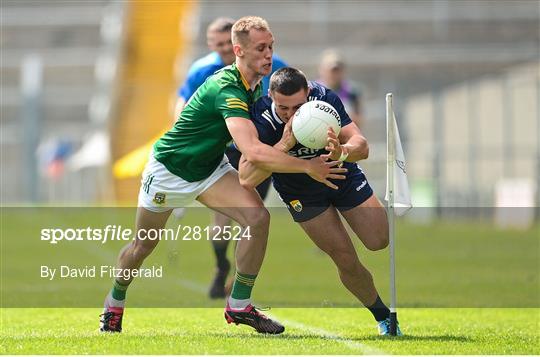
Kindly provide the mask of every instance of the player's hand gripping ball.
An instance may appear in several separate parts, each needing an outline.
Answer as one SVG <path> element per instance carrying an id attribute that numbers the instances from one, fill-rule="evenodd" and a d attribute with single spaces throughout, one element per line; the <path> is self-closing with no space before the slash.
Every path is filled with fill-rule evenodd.
<path id="1" fill-rule="evenodd" d="M 293 133 L 298 142 L 304 146 L 313 149 L 323 149 L 327 144 L 327 133 L 328 127 L 331 127 L 338 136 L 341 128 L 341 120 L 339 115 L 333 106 L 323 101 L 316 100 L 307 102 L 300 107 L 294 115 L 292 126 Z"/>

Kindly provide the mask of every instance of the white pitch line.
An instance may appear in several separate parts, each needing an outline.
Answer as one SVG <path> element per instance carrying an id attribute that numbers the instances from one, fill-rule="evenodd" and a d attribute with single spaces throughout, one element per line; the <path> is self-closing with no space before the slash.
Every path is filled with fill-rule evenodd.
<path id="1" fill-rule="evenodd" d="M 362 354 L 367 355 L 388 355 L 388 353 L 379 349 L 374 348 L 353 340 L 344 337 L 327 330 L 322 329 L 309 326 L 297 321 L 285 319 L 283 320 L 278 319 L 285 327 L 290 326 L 307 332 L 316 335 L 339 342 L 350 348 L 355 350 L 359 350 Z"/>
<path id="2" fill-rule="evenodd" d="M 193 292 L 201 294 L 206 295 L 208 291 L 208 286 L 193 280 L 185 279 L 180 279 L 176 280 L 179 284 L 181 286 L 184 288 Z"/>
<path id="3" fill-rule="evenodd" d="M 389 354 L 379 349 L 374 348 L 353 340 L 344 337 L 327 330 L 311 327 L 300 322 L 292 320 L 286 319 L 283 320 L 267 314 L 269 316 L 277 319 L 286 326 L 290 326 L 306 332 L 326 338 L 343 344 L 351 349 L 360 351 L 363 355 L 387 355 Z M 194 292 L 202 294 L 206 294 L 207 291 L 206 286 L 196 281 L 188 279 L 178 279 L 172 278 L 175 280 L 183 287 Z M 88 251 L 97 256 L 103 259 L 113 260 L 114 253 L 92 246 Z"/>
<path id="4" fill-rule="evenodd" d="M 360 351 L 363 355 L 387 355 L 390 354 L 384 351 L 344 337 L 330 331 L 318 328 L 314 328 L 297 321 L 286 319 L 283 320 L 275 317 L 273 314 L 267 314 L 270 318 L 275 318 L 286 326 L 284 327 L 290 326 L 306 332 L 326 338 L 343 344 L 351 349 Z M 198 282 L 187 279 L 180 279 L 179 281 L 180 285 L 189 290 L 203 294 L 207 294 L 206 286 Z"/>

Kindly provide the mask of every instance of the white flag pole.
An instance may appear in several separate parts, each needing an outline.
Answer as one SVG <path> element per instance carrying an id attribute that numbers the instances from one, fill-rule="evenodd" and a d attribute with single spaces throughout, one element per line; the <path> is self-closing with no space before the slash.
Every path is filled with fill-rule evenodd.
<path id="1" fill-rule="evenodd" d="M 390 307 L 390 333 L 393 337 L 397 335 L 397 322 L 396 299 L 395 268 L 395 245 L 394 238 L 395 234 L 394 219 L 394 177 L 395 147 L 394 119 L 392 99 L 392 93 L 386 93 L 386 116 L 387 138 L 387 195 L 388 201 L 387 212 L 389 228 L 389 242 L 390 264 L 390 292 L 391 296 Z"/>

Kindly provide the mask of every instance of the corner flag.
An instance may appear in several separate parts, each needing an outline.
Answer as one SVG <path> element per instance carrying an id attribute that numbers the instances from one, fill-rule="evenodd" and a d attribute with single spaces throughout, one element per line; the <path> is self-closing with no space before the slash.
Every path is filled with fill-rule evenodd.
<path id="1" fill-rule="evenodd" d="M 405 160 L 402 148 L 399 134 L 393 109 L 392 94 L 388 93 L 386 97 L 387 151 L 387 183 L 385 199 L 388 203 L 389 248 L 390 262 L 390 292 L 391 296 L 390 309 L 390 334 L 396 337 L 398 324 L 396 307 L 397 303 L 396 296 L 395 257 L 395 234 L 394 215 L 400 216 L 404 214 L 412 207 L 406 172 Z"/>
<path id="2" fill-rule="evenodd" d="M 386 94 L 387 126 L 387 184 L 385 198 L 389 205 L 394 208 L 394 213 L 398 216 L 404 215 L 412 206 L 408 182 L 406 172 L 406 165 L 398 129 L 392 103 L 392 93 Z"/>

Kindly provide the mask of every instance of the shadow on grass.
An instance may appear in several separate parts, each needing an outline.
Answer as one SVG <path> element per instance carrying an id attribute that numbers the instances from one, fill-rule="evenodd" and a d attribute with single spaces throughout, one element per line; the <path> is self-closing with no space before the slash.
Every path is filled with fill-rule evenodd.
<path id="1" fill-rule="evenodd" d="M 322 340 L 349 341 L 359 342 L 372 341 L 388 341 L 392 340 L 396 341 L 419 342 L 423 341 L 444 342 L 474 342 L 474 339 L 465 336 L 445 335 L 421 336 L 408 335 L 396 337 L 375 335 L 363 337 L 350 337 L 342 335 L 337 335 L 327 336 L 314 333 L 305 333 L 301 334 L 295 333 L 287 333 L 276 335 L 259 334 L 254 332 L 252 333 L 228 333 L 210 332 L 203 335 L 207 337 L 212 337 L 232 339 L 271 339 L 294 340 L 300 340 L 313 339 Z"/>
<path id="2" fill-rule="evenodd" d="M 245 340 L 243 339 L 252 339 L 256 340 L 261 339 L 267 339 L 294 340 L 317 339 L 325 339 L 325 337 L 320 335 L 305 333 L 306 334 L 289 333 L 285 332 L 284 334 L 275 335 L 267 334 L 263 334 L 250 331 L 244 332 L 230 332 L 226 333 L 212 332 L 201 334 L 201 336 L 210 337 Z M 342 338 L 345 340 L 347 338 Z"/>
<path id="3" fill-rule="evenodd" d="M 419 336 L 410 335 L 398 336 L 383 336 L 376 335 L 372 336 L 368 336 L 363 338 L 355 338 L 350 340 L 359 341 L 381 341 L 385 340 L 408 341 L 416 341 L 420 342 L 423 341 L 446 342 L 473 342 L 474 339 L 467 337 L 463 336 L 447 335 Z"/>

